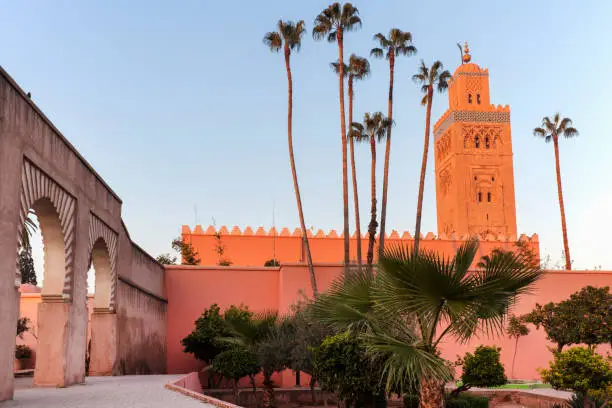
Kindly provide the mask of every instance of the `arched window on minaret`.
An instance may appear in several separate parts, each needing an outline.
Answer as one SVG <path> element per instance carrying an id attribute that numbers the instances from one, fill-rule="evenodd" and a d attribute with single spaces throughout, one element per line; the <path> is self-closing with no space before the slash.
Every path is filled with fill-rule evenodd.
<path id="1" fill-rule="evenodd" d="M 485 148 L 488 149 L 490 148 L 490 141 L 488 136 L 485 136 L 485 140 L 484 138 L 485 144 Z"/>
<path id="2" fill-rule="evenodd" d="M 482 202 L 482 192 L 478 192 L 477 196 L 478 200 L 478 202 Z"/>
<path id="3" fill-rule="evenodd" d="M 468 103 L 471 104 L 472 104 L 472 94 L 470 93 L 468 93 Z"/>
<path id="4" fill-rule="evenodd" d="M 491 202 L 492 195 L 491 192 L 487 192 L 487 202 Z"/>
<path id="5" fill-rule="evenodd" d="M 475 148 L 479 148 L 480 146 L 480 138 L 477 134 L 474 139 L 474 142 Z"/>
<path id="6" fill-rule="evenodd" d="M 497 140 L 497 136 L 494 136 L 493 141 L 493 148 L 496 148 Z"/>
<path id="7" fill-rule="evenodd" d="M 481 104 L 481 98 L 479 93 L 475 96 L 477 96 L 477 104 Z"/>

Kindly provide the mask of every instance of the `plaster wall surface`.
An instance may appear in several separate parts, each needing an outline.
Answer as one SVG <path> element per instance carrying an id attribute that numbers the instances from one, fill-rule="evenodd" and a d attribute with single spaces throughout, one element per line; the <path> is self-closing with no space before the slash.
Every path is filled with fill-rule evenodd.
<path id="1" fill-rule="evenodd" d="M 223 310 L 231 305 L 245 304 L 254 312 L 277 310 L 282 313 L 289 311 L 291 306 L 304 296 L 311 296 L 309 275 L 306 265 L 292 264 L 275 268 L 167 266 L 165 276 L 168 299 L 167 369 L 169 373 L 186 373 L 200 369 L 203 365 L 190 355 L 183 353 L 180 340 L 192 331 L 195 321 L 205 309 L 216 302 Z M 533 293 L 520 298 L 511 313 L 521 314 L 531 311 L 536 303 L 559 302 L 588 284 L 598 287 L 612 286 L 612 271 L 549 271 L 537 284 Z M 530 335 L 520 338 L 513 379 L 539 380 L 537 368 L 546 367 L 553 356 L 548 349 L 550 345 L 543 330 L 536 330 L 532 325 Z M 460 344 L 449 337 L 441 346 L 443 357 L 455 361 L 457 356 L 473 350 L 480 344 L 495 344 L 502 347 L 502 362 L 505 366 L 507 375 L 511 376 L 511 367 L 515 344 L 515 340 L 503 336 L 490 338 L 475 338 L 466 344 Z M 333 280 L 341 276 L 343 268 L 337 264 L 317 264 L 315 268 L 319 290 L 324 292 Z M 281 386 L 293 386 L 296 378 L 288 372 L 282 375 Z M 610 351 L 610 347 L 601 347 L 600 352 Z"/>
<path id="2" fill-rule="evenodd" d="M 118 305 L 117 318 L 118 344 L 117 361 L 113 371 L 114 374 L 158 374 L 166 372 L 166 338 L 167 320 L 166 315 L 167 303 L 165 299 L 144 291 L 127 282 L 120 279 L 118 285 L 118 297 L 120 301 Z"/>
<path id="3" fill-rule="evenodd" d="M 38 321 L 44 328 L 38 332 L 40 344 L 51 345 L 52 339 L 45 338 L 52 333 L 61 334 L 63 344 L 59 347 L 42 347 L 37 350 L 37 358 L 56 363 L 62 370 L 56 370 L 53 379 L 38 369 L 35 374 L 49 382 L 66 386 L 84 382 L 88 321 L 87 294 L 87 272 L 90 265 L 92 248 L 96 239 L 103 238 L 108 248 L 112 273 L 109 291 L 104 298 L 109 312 L 114 312 L 122 300 L 116 296 L 118 276 L 130 276 L 141 290 L 163 296 L 163 268 L 133 245 L 121 219 L 121 200 L 6 72 L 0 66 L 0 311 L 0 402 L 13 396 L 14 326 L 19 313 L 19 298 L 18 289 L 20 281 L 17 265 L 17 256 L 24 219 L 29 209 L 44 211 L 41 223 L 45 253 L 53 255 L 53 264 L 45 265 L 45 280 L 54 284 L 42 288 L 42 305 L 48 302 L 54 306 L 41 306 L 46 322 Z M 125 317 L 134 315 L 130 309 L 130 300 L 125 300 L 123 308 Z M 45 200 L 50 204 L 43 209 L 38 205 Z M 61 245 L 63 239 L 65 253 L 60 257 Z M 157 358 L 164 362 L 165 356 L 158 353 Z M 62 233 L 56 228 L 58 217 Z"/>

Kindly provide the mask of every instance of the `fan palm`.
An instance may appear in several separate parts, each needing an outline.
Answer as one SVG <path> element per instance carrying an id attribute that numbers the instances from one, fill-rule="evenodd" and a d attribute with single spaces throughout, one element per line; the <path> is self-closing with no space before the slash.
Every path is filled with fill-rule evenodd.
<path id="1" fill-rule="evenodd" d="M 284 53 L 286 70 L 288 85 L 288 111 L 287 124 L 288 144 L 290 163 L 298 211 L 303 242 L 308 265 L 313 295 L 316 298 L 318 294 L 316 279 L 305 223 L 299 186 L 296 168 L 293 148 L 292 125 L 292 98 L 293 94 L 292 85 L 292 75 L 290 63 L 290 59 L 292 51 L 298 52 L 300 50 L 302 37 L 305 32 L 305 28 L 304 21 L 301 20 L 297 22 L 279 20 L 278 25 L 278 31 L 268 32 L 264 38 L 264 43 L 269 47 L 271 51 L 279 52 L 282 47 Z"/>
<path id="2" fill-rule="evenodd" d="M 367 59 L 352 54 L 349 59 L 349 64 L 344 66 L 344 74 L 348 76 L 348 86 L 349 108 L 348 116 L 349 124 L 353 124 L 353 111 L 354 89 L 353 85 L 355 80 L 361 80 L 370 75 L 370 66 Z M 354 147 L 354 138 L 349 136 L 350 157 L 351 165 L 351 170 L 353 189 L 355 218 L 356 224 L 356 233 L 357 239 L 356 246 L 357 258 L 359 269 L 361 269 L 362 263 L 361 235 L 358 193 Z M 332 64 L 334 71 L 339 74 L 340 68 L 338 62 Z"/>
<path id="3" fill-rule="evenodd" d="M 235 319 L 227 323 L 231 332 L 230 337 L 219 340 L 242 347 L 251 352 L 257 357 L 264 379 L 264 397 L 263 406 L 266 408 L 275 406 L 274 391 L 274 384 L 272 380 L 272 375 L 289 367 L 290 362 L 293 336 L 292 328 L 286 319 L 275 312 L 267 312 L 258 315 L 251 319 Z"/>
<path id="4" fill-rule="evenodd" d="M 578 135 L 578 131 L 572 125 L 571 119 L 567 118 L 562 118 L 558 112 L 553 116 L 552 120 L 548 117 L 543 118 L 541 127 L 535 128 L 533 132 L 535 136 L 544 138 L 546 142 L 553 141 L 555 156 L 556 173 L 557 181 L 558 197 L 560 208 L 562 229 L 565 261 L 567 270 L 571 270 L 571 260 L 568 241 L 565 211 L 563 197 L 561 178 L 559 155 L 559 147 L 558 143 L 561 136 L 568 138 L 573 137 Z"/>
<path id="5" fill-rule="evenodd" d="M 350 259 L 350 245 L 348 205 L 348 182 L 347 159 L 347 133 L 345 117 L 344 92 L 344 69 L 343 46 L 344 33 L 360 28 L 362 23 L 359 14 L 358 9 L 350 3 L 341 4 L 336 2 L 326 8 L 316 17 L 313 32 L 313 39 L 318 40 L 325 38 L 331 43 L 336 42 L 338 46 L 339 86 L 340 114 L 342 146 L 342 169 L 343 191 L 344 251 L 344 259 L 345 275 Z"/>
<path id="6" fill-rule="evenodd" d="M 434 252 L 420 251 L 416 255 L 412 249 L 400 246 L 387 249 L 381 258 L 377 275 L 352 276 L 334 284 L 328 292 L 317 301 L 314 311 L 320 319 L 338 329 L 355 329 L 373 356 L 386 356 L 387 388 L 394 389 L 419 381 L 420 407 L 441 407 L 443 402 L 443 383 L 451 378 L 450 369 L 439 356 L 439 343 L 448 337 L 464 343 L 477 334 L 502 335 L 505 317 L 518 296 L 528 293 L 542 274 L 540 269 L 521 254 L 496 250 L 489 256 L 482 257 L 475 270 L 469 271 L 478 251 L 478 241 L 470 240 L 462 245 L 452 259 Z"/>
<path id="7" fill-rule="evenodd" d="M 412 44 L 412 36 L 410 32 L 404 32 L 396 27 L 390 30 L 388 38 L 379 33 L 374 36 L 374 40 L 378 42 L 379 46 L 371 50 L 371 55 L 377 58 L 381 58 L 385 57 L 389 62 L 389 81 L 388 104 L 388 111 L 387 116 L 392 124 L 393 118 L 393 100 L 394 78 L 395 60 L 396 56 L 410 56 L 416 54 L 417 50 Z M 388 188 L 389 168 L 391 141 L 391 129 L 390 126 L 387 132 L 384 169 L 381 214 L 381 225 L 380 232 L 379 253 L 382 254 L 384 250 L 384 246 L 386 219 Z"/>
<path id="8" fill-rule="evenodd" d="M 388 129 L 392 127 L 392 122 L 380 112 L 372 113 L 365 113 L 363 124 L 355 123 L 352 124 L 351 138 L 359 142 L 369 142 L 371 153 L 371 217 L 368 229 L 368 234 L 369 238 L 368 242 L 367 261 L 368 268 L 371 269 L 373 261 L 373 255 L 376 231 L 378 224 L 376 214 L 377 209 L 376 206 L 377 202 L 376 197 L 376 143 L 384 140 L 388 133 Z"/>
<path id="9" fill-rule="evenodd" d="M 417 74 L 413 75 L 413 81 L 420 85 L 424 95 L 421 101 L 421 105 L 427 105 L 424 144 L 418 196 L 416 219 L 414 247 L 414 251 L 418 252 L 419 248 L 422 210 L 424 186 L 428 155 L 430 133 L 431 111 L 433 97 L 435 88 L 441 93 L 447 89 L 451 75 L 449 71 L 443 69 L 443 64 L 439 61 L 435 61 L 429 69 L 425 64 L 422 60 Z"/>

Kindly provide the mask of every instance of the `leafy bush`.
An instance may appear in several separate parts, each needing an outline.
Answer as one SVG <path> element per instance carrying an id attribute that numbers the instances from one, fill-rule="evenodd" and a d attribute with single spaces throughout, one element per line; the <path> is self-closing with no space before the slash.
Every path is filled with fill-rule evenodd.
<path id="1" fill-rule="evenodd" d="M 414 394 L 405 394 L 403 397 L 403 404 L 404 408 L 418 408 L 419 406 L 419 399 L 418 395 Z"/>
<path id="2" fill-rule="evenodd" d="M 240 379 L 247 376 L 252 376 L 256 374 L 260 371 L 259 363 L 256 355 L 245 348 L 241 347 L 235 347 L 218 354 L 212 361 L 212 369 L 223 376 L 233 380 L 233 385 L 235 402 L 238 402 L 238 389 L 237 384 Z"/>
<path id="3" fill-rule="evenodd" d="M 463 359 L 463 365 L 462 382 L 466 385 L 481 387 L 491 387 L 504 385 L 507 381 L 505 374 L 504 368 L 500 361 L 500 354 L 501 348 L 490 346 L 482 346 L 476 347 L 475 354 L 467 353 Z"/>
<path id="4" fill-rule="evenodd" d="M 17 345 L 16 347 L 15 354 L 15 358 L 18 359 L 28 359 L 32 356 L 32 352 L 31 348 L 26 345 Z"/>
<path id="5" fill-rule="evenodd" d="M 467 394 L 463 394 L 459 396 L 454 398 L 449 398 L 446 402 L 446 408 L 489 408 L 489 400 L 487 397 L 471 395 Z"/>
<path id="6" fill-rule="evenodd" d="M 196 321 L 194 330 L 186 337 L 181 341 L 184 348 L 184 353 L 192 353 L 197 358 L 209 364 L 218 354 L 231 348 L 231 344 L 222 340 L 230 337 L 232 333 L 230 327 L 230 323 L 250 320 L 253 314 L 244 306 L 237 307 L 233 305 L 222 314 L 218 305 L 213 303 L 208 310 L 207 308 L 203 313 Z"/>
<path id="7" fill-rule="evenodd" d="M 18 319 L 17 324 L 16 334 L 17 336 L 18 337 L 22 339 L 24 333 L 30 330 L 30 325 L 31 321 L 28 317 L 25 317 Z"/>
<path id="8" fill-rule="evenodd" d="M 559 303 L 550 303 L 543 305 L 536 304 L 536 308 L 530 313 L 524 316 L 525 321 L 534 324 L 538 329 L 543 326 L 549 340 L 557 344 L 557 351 L 562 351 L 563 347 L 574 344 L 582 344 L 593 345 L 612 342 L 612 301 L 612 297 L 608 287 L 598 288 L 587 286 L 573 294 L 566 300 Z"/>
<path id="9" fill-rule="evenodd" d="M 280 264 L 278 260 L 274 259 L 269 259 L 271 260 L 267 260 L 264 264 L 264 267 L 276 267 L 280 266 Z"/>
<path id="10" fill-rule="evenodd" d="M 350 402 L 355 400 L 358 405 L 365 405 L 370 406 L 374 400 L 376 395 L 384 394 L 383 362 L 373 360 L 367 355 L 363 346 L 355 337 L 351 337 L 348 331 L 340 334 L 326 338 L 320 346 L 315 349 L 314 356 L 314 369 L 315 375 L 322 389 L 336 393 L 340 399 Z"/>
<path id="11" fill-rule="evenodd" d="M 612 386 L 612 372 L 611 361 L 609 357 L 607 359 L 584 347 L 575 347 L 563 352 L 555 353 L 553 362 L 551 362 L 549 369 L 544 369 L 540 371 L 543 380 L 551 385 L 556 389 L 571 390 L 586 395 L 590 392 L 595 391 L 602 390 Z"/>

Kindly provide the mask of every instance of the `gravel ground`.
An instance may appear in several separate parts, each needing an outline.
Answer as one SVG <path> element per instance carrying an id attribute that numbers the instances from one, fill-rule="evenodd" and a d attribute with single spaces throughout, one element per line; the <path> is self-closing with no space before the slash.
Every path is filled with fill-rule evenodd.
<path id="1" fill-rule="evenodd" d="M 18 407 L 23 408 L 105 408 L 109 407 L 126 408 L 174 408 L 211 408 L 215 406 L 195 400 L 176 392 L 170 391 L 164 388 L 164 384 L 181 377 L 168 375 L 153 375 L 149 376 L 95 377 L 88 377 L 85 385 L 76 385 L 62 389 L 52 388 L 31 388 L 32 378 L 22 378 L 16 379 L 14 400 L 0 403 L 0 408 Z"/>

